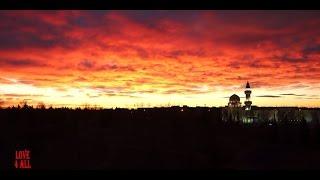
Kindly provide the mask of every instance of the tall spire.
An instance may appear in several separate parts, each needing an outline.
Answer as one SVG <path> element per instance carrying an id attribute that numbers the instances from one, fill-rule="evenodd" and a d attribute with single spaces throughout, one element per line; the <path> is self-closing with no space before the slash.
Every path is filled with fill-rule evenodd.
<path id="1" fill-rule="evenodd" d="M 245 106 L 245 110 L 251 110 L 251 106 L 252 102 L 251 103 L 250 97 L 251 93 L 250 86 L 249 82 L 247 80 L 246 87 L 246 88 L 244 92 L 245 92 L 246 97 Z"/>
<path id="2" fill-rule="evenodd" d="M 248 81 L 247 80 L 246 87 L 246 88 L 250 88 L 250 85 Z"/>

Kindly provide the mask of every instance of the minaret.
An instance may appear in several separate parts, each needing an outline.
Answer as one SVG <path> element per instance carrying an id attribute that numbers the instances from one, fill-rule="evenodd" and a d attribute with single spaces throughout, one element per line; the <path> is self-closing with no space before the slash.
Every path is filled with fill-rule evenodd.
<path id="1" fill-rule="evenodd" d="M 245 110 L 251 110 L 251 107 L 252 101 L 250 101 L 250 99 L 251 91 L 249 82 L 247 82 L 245 91 L 244 91 L 246 95 L 246 101 L 244 102 L 245 104 Z"/>

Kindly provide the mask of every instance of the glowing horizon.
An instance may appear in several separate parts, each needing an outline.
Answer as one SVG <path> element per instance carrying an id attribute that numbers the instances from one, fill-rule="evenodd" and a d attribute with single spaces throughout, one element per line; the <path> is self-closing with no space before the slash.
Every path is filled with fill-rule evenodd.
<path id="1" fill-rule="evenodd" d="M 6 11 L 0 10 L 0 96 L 0 106 L 4 107 L 16 105 L 24 100 L 34 106 L 41 102 L 54 107 L 75 107 L 87 104 L 109 108 L 114 107 L 146 107 L 175 105 L 202 106 L 227 106 L 229 95 L 238 94 L 244 103 L 244 85 L 249 80 L 252 90 L 253 106 L 283 106 L 320 107 L 320 11 L 141 11 Z"/>

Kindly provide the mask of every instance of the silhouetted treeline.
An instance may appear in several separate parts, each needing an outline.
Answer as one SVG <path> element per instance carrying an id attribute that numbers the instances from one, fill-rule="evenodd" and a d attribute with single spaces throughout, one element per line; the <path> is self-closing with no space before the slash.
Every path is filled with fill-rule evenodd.
<path id="1" fill-rule="evenodd" d="M 238 122 L 228 121 L 222 121 L 222 108 L 194 108 L 182 107 L 160 108 L 142 108 L 134 110 L 124 109 L 108 109 L 94 110 L 90 109 L 44 108 L 36 109 L 28 106 L 18 108 L 0 109 L 0 149 L 2 150 L 0 158 L 0 166 L 4 169 L 13 168 L 14 154 L 15 150 L 26 148 L 31 150 L 31 161 L 33 169 L 231 169 L 316 169 L 320 169 L 319 161 L 320 139 L 319 124 L 310 127 L 304 122 L 295 127 L 283 124 L 249 124 L 245 125 Z"/>

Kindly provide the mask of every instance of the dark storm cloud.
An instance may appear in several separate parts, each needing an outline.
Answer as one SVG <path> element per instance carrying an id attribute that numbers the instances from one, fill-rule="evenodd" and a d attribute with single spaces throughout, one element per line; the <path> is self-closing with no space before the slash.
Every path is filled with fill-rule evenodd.
<path id="1" fill-rule="evenodd" d="M 240 48 L 244 48 L 259 49 L 258 44 L 265 42 L 272 43 L 275 49 L 290 48 L 293 46 L 307 44 L 306 39 L 316 37 L 320 35 L 320 31 L 315 31 L 314 28 L 319 26 L 320 11 L 215 11 L 215 15 L 213 16 L 218 24 L 222 24 L 222 27 L 216 27 L 222 32 L 216 37 L 212 39 L 221 42 L 227 42 L 227 44 Z M 234 32 L 229 30 L 234 29 Z M 235 30 L 239 28 L 239 31 Z M 247 29 L 245 31 L 241 29 Z M 311 48 L 312 52 L 313 48 Z"/>
<path id="2" fill-rule="evenodd" d="M 310 87 L 310 86 L 302 84 L 296 84 L 298 85 L 293 85 L 290 87 L 295 89 L 296 88 L 306 88 Z M 305 75 L 304 77 L 306 77 Z M 308 76 L 308 78 L 309 78 L 309 77 Z M 311 77 L 310 76 L 310 78 L 311 78 Z"/>
<path id="3" fill-rule="evenodd" d="M 80 76 L 76 78 L 75 77 L 74 81 L 84 82 L 88 81 L 88 79 L 82 76 Z"/>
<path id="4" fill-rule="evenodd" d="M 320 54 L 320 44 L 313 44 L 315 45 L 310 45 L 305 47 L 302 52 L 303 52 L 303 54 L 307 55 Z"/>
<path id="5" fill-rule="evenodd" d="M 30 59 L 0 59 L 0 65 L 2 68 L 5 67 L 19 67 L 17 68 L 22 67 L 41 67 L 48 66 L 45 63 Z"/>
<path id="6" fill-rule="evenodd" d="M 298 10 L 294 11 L 286 10 L 256 10 L 248 11 L 237 10 L 233 11 L 216 11 L 216 17 L 227 23 L 241 24 L 245 24 L 250 26 L 254 25 L 255 26 L 259 26 L 262 28 L 273 29 L 277 30 L 290 27 L 295 26 L 300 22 L 304 22 L 309 20 L 318 19 L 320 15 L 320 10 Z"/>
<path id="7" fill-rule="evenodd" d="M 231 77 L 225 78 L 225 80 L 236 81 L 245 81 L 251 78 L 248 76 L 249 77 L 236 76 L 238 77 Z"/>
<path id="8" fill-rule="evenodd" d="M 222 42 L 225 41 L 235 45 L 238 45 L 238 47 L 255 48 L 261 42 L 272 39 L 277 39 L 277 37 L 265 34 L 266 33 L 256 34 L 252 34 L 238 33 L 234 33 L 221 38 L 222 39 L 218 38 L 216 39 Z"/>
<path id="9" fill-rule="evenodd" d="M 293 63 L 296 63 L 301 62 L 301 63 L 310 61 L 311 60 L 306 57 L 307 56 L 298 57 L 294 57 L 287 54 L 285 54 L 280 56 L 276 55 L 272 57 L 274 58 L 271 59 L 278 61 Z"/>
<path id="10" fill-rule="evenodd" d="M 228 65 L 228 67 L 235 69 L 240 69 L 240 63 L 237 62 L 239 61 L 231 61 Z M 226 79 L 227 79 L 227 78 L 226 77 Z"/>
<path id="11" fill-rule="evenodd" d="M 150 57 L 154 52 L 149 51 L 144 48 L 143 48 L 139 46 L 125 43 L 123 44 L 116 45 L 112 45 L 105 43 L 98 43 L 98 45 L 102 50 L 107 51 L 115 51 L 121 54 L 125 54 L 129 52 L 133 52 L 141 58 L 144 59 L 150 58 Z"/>
<path id="12" fill-rule="evenodd" d="M 33 80 L 19 80 L 20 83 L 25 84 L 30 84 L 28 85 L 34 84 L 35 81 Z"/>
<path id="13" fill-rule="evenodd" d="M 260 96 L 255 96 L 258 97 L 271 98 L 278 98 L 283 96 L 273 95 L 258 95 Z"/>
<path id="14" fill-rule="evenodd" d="M 68 37 L 65 32 L 71 31 L 77 27 L 81 27 L 81 22 L 84 17 L 74 16 L 72 12 L 68 11 L 67 10 L 63 16 L 59 15 L 64 13 L 56 11 L 39 11 L 35 12 L 29 11 L 14 11 L 6 13 L 7 11 L 0 13 L 0 50 L 12 49 L 35 48 L 48 48 L 59 47 L 71 49 L 76 47 L 79 45 L 80 41 L 75 38 Z M 99 20 L 94 16 L 89 16 L 90 20 L 86 21 L 92 23 Z M 58 21 L 62 21 L 62 25 L 57 25 Z M 84 28 L 89 26 L 83 25 Z M 97 22 L 97 26 L 99 25 Z"/>
<path id="15" fill-rule="evenodd" d="M 96 90 L 106 93 L 131 93 L 133 92 L 129 92 L 125 91 L 127 87 L 123 86 L 110 86 L 100 85 L 96 85 L 94 86 L 90 86 L 90 88 Z"/>
<path id="16" fill-rule="evenodd" d="M 134 67 L 130 66 L 124 66 L 113 64 L 106 64 L 101 66 L 100 66 L 95 69 L 98 71 L 107 71 L 111 70 L 121 72 L 133 72 L 137 70 Z"/>
<path id="17" fill-rule="evenodd" d="M 16 32 L 12 31 L 14 32 L 0 32 L 0 49 L 6 50 L 7 49 L 13 49 L 34 48 L 50 48 L 57 47 L 72 48 L 76 47 L 79 43 L 80 42 L 74 39 L 69 39 L 59 35 L 52 36 L 52 38 L 50 39 L 45 39 L 44 37 L 38 36 L 42 34 L 34 33 L 30 33 Z M 49 35 L 50 31 L 44 30 L 44 31 L 49 34 L 43 34 L 43 36 Z"/>
<path id="18" fill-rule="evenodd" d="M 127 94 L 112 93 L 105 93 L 102 95 L 112 97 L 124 97 L 137 98 L 141 98 L 138 96 Z"/>
<path id="19" fill-rule="evenodd" d="M 25 96 L 30 97 L 44 97 L 44 95 L 36 94 L 17 94 L 9 93 L 7 94 L 3 94 L 4 96 L 9 97 L 27 97 Z"/>
<path id="20" fill-rule="evenodd" d="M 117 23 L 116 19 L 107 18 L 109 14 L 116 13 L 121 14 L 133 22 L 150 29 L 158 29 L 161 33 L 166 32 L 167 28 L 158 22 L 161 20 L 168 20 L 178 22 L 189 26 L 198 23 L 200 18 L 202 18 L 202 14 L 209 13 L 213 13 L 213 20 L 208 20 L 207 24 L 214 24 L 219 21 L 221 26 L 231 24 L 237 25 L 241 22 L 241 26 L 252 26 L 260 28 L 276 29 L 286 28 L 294 25 L 298 22 L 303 23 L 304 20 L 316 19 L 319 15 L 318 11 L 266 11 L 177 11 L 102 11 L 83 11 L 74 13 L 69 11 L 64 12 L 64 16 L 60 15 L 59 11 L 45 11 L 21 13 L 4 11 L 0 15 L 0 19 L 2 23 L 0 33 L 0 48 L 20 48 L 28 46 L 48 48 L 57 46 L 70 48 L 76 46 L 79 42 L 75 39 L 64 36 L 64 32 L 68 31 L 74 28 L 88 29 L 97 28 L 103 28 L 103 31 L 96 33 L 99 34 L 104 33 L 109 35 L 122 33 L 112 27 L 117 26 L 119 30 L 125 25 Z M 281 40 L 281 35 L 262 33 L 246 33 L 245 36 L 236 33 L 227 37 L 227 39 L 236 44 L 249 45 L 253 45 L 259 42 L 267 39 L 277 41 Z M 49 21 L 44 21 L 41 15 L 45 17 L 50 16 L 56 17 L 56 21 L 64 19 L 65 23 L 59 26 Z M 41 38 L 45 35 L 51 35 L 51 39 Z M 22 31 L 26 28 L 30 28 L 35 31 Z M 24 17 L 25 13 L 28 16 Z"/>
<path id="21" fill-rule="evenodd" d="M 201 57 L 206 56 L 206 52 L 202 49 L 197 49 L 199 50 L 176 50 L 165 52 L 163 52 L 163 55 L 166 57 L 170 58 L 177 59 L 181 56 L 194 56 Z"/>
<path id="22" fill-rule="evenodd" d="M 265 63 L 262 58 L 257 58 L 250 54 L 246 54 L 234 60 L 233 60 L 229 63 L 229 67 L 233 68 L 238 69 L 242 66 L 244 67 L 257 68 L 269 68 L 274 66 L 274 64 L 265 64 Z"/>
<path id="23" fill-rule="evenodd" d="M 283 93 L 285 94 L 281 94 L 279 95 L 288 96 L 307 96 L 305 94 L 301 94 L 287 93 Z"/>
<path id="24" fill-rule="evenodd" d="M 181 88 L 179 89 L 170 89 L 162 92 L 162 94 L 186 94 L 184 95 L 191 94 L 201 94 L 206 93 L 200 90 L 194 89 L 185 88 Z"/>
<path id="25" fill-rule="evenodd" d="M 135 71 L 135 69 L 133 67 L 129 66 L 124 66 L 115 64 L 111 64 L 97 65 L 96 64 L 94 61 L 87 59 L 85 59 L 78 63 L 78 67 L 80 70 L 84 70 L 101 71 L 110 71 L 110 70 L 114 71 L 118 71 L 122 72 L 127 71 Z M 78 80 L 86 80 L 82 78 L 81 78 Z"/>
<path id="26" fill-rule="evenodd" d="M 197 21 L 201 14 L 201 11 L 190 11 L 185 11 L 181 10 L 177 11 L 171 10 L 161 10 L 153 11 L 155 10 L 144 11 L 140 11 L 135 10 L 131 11 L 121 11 L 121 13 L 125 15 L 132 21 L 136 23 L 142 24 L 147 27 L 151 29 L 157 30 L 162 32 L 166 32 L 168 30 L 160 24 L 159 25 L 159 21 L 164 20 L 171 19 L 169 20 L 185 23 L 192 23 Z"/>
<path id="27" fill-rule="evenodd" d="M 94 67 L 95 65 L 95 63 L 93 61 L 86 59 L 83 60 L 77 65 L 81 68 L 90 69 Z"/>
<path id="28" fill-rule="evenodd" d="M 154 93 L 159 92 L 157 90 L 153 89 L 149 90 L 141 90 L 137 92 L 139 93 Z"/>
<path id="29" fill-rule="evenodd" d="M 87 11 L 82 11 L 82 13 L 75 17 L 69 19 L 68 23 L 72 26 L 75 26 L 84 28 L 97 27 L 108 23 L 107 19 L 106 19 L 103 21 L 101 21 L 106 15 L 107 14 L 111 12 L 112 11 L 102 10 L 85 10 Z"/>

